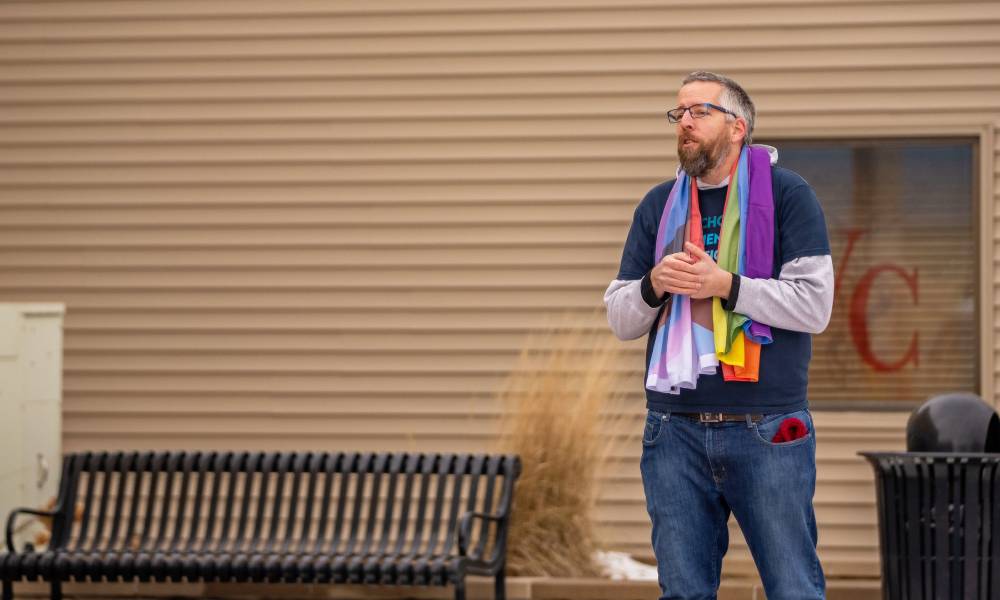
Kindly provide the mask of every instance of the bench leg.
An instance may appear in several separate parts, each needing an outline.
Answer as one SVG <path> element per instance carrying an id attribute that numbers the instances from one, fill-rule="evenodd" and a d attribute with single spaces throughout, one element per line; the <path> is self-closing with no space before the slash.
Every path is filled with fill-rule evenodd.
<path id="1" fill-rule="evenodd" d="M 495 600 L 505 600 L 505 569 L 502 567 L 495 577 Z"/>
<path id="2" fill-rule="evenodd" d="M 2 600 L 13 600 L 13 581 L 8 579 L 4 579 L 2 583 Z"/>
<path id="3" fill-rule="evenodd" d="M 455 600 L 466 600 L 465 583 L 464 577 L 460 577 L 455 584 Z"/>
<path id="4" fill-rule="evenodd" d="M 62 598 L 61 581 L 55 580 L 51 581 L 51 585 L 50 600 L 61 600 Z"/>

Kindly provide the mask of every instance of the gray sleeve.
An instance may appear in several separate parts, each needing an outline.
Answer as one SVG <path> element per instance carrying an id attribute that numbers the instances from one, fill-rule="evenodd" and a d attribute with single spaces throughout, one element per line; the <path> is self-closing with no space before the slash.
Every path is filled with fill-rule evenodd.
<path id="1" fill-rule="evenodd" d="M 796 258 L 782 265 L 778 279 L 756 279 L 741 277 L 735 311 L 763 324 L 782 329 L 815 334 L 821 333 L 829 322 L 832 311 L 834 292 L 834 273 L 831 255 L 821 255 Z"/>
<path id="2" fill-rule="evenodd" d="M 622 340 L 636 339 L 649 332 L 653 322 L 659 312 L 660 307 L 650 307 L 642 297 L 641 288 L 641 280 L 613 280 L 604 295 L 604 301 L 607 311 L 608 322 L 615 335 Z"/>

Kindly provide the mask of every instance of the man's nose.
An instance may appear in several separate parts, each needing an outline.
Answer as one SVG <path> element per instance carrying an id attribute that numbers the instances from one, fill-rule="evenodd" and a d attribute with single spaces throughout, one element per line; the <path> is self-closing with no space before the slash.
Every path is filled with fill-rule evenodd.
<path id="1" fill-rule="evenodd" d="M 690 111 L 685 111 L 682 115 L 679 124 L 686 129 L 693 129 L 695 119 L 693 117 Z"/>

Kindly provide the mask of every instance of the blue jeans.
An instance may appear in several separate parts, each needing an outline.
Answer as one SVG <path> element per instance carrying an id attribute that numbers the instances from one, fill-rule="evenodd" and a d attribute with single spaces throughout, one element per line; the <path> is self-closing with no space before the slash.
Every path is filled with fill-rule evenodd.
<path id="1" fill-rule="evenodd" d="M 729 422 L 704 424 L 683 415 L 648 411 L 640 466 L 652 528 L 652 543 L 658 566 L 661 600 L 715 599 L 720 581 L 722 559 L 728 549 L 729 538 L 727 524 L 731 511 L 739 524 L 759 572 L 768 600 L 817 599 L 825 598 L 825 578 L 816 552 L 817 532 L 812 501 L 815 488 L 815 441 L 812 418 L 808 409 L 785 414 L 767 414 L 760 422 Z M 790 442 L 775 443 L 771 441 L 782 421 L 789 417 L 797 417 L 809 428 L 806 436 Z"/>

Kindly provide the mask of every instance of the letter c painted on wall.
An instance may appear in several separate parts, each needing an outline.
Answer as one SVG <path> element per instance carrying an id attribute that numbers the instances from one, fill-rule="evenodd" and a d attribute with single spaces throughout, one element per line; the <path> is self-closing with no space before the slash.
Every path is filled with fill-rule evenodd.
<path id="1" fill-rule="evenodd" d="M 898 361 L 891 363 L 884 362 L 876 357 L 872 351 L 867 319 L 867 309 L 870 292 L 875 279 L 884 272 L 893 273 L 905 281 L 910 290 L 914 304 L 918 304 L 918 273 L 915 267 L 911 275 L 897 265 L 883 264 L 871 268 L 862 277 L 858 283 L 852 296 L 849 311 L 849 323 L 852 339 L 862 359 L 877 372 L 890 372 L 902 369 L 911 360 L 915 366 L 919 366 L 918 353 L 918 331 L 914 331 L 907 351 Z"/>

